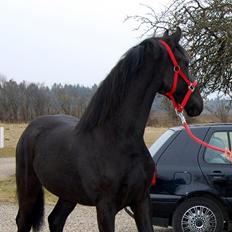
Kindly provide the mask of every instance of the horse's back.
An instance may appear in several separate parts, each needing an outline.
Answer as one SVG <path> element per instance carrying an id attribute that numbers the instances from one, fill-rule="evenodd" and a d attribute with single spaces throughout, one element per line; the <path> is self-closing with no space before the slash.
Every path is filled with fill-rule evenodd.
<path id="1" fill-rule="evenodd" d="M 67 132 L 68 135 L 75 127 L 78 122 L 78 119 L 72 116 L 64 115 L 44 115 L 46 116 L 41 116 L 33 120 L 26 128 L 22 134 L 18 142 L 16 149 L 16 160 L 18 164 L 21 160 L 25 160 L 25 156 L 27 156 L 27 160 L 33 156 L 34 158 L 35 147 L 40 148 L 39 144 L 41 140 L 46 140 L 44 141 L 48 142 L 52 139 L 50 139 L 46 141 L 47 136 L 51 137 L 53 136 L 49 136 L 50 134 L 54 134 L 53 137 L 57 134 L 62 134 L 62 130 Z"/>
<path id="2" fill-rule="evenodd" d="M 16 150 L 16 159 L 18 157 L 17 156 L 21 156 L 22 150 L 26 150 L 26 146 L 28 149 L 29 147 L 34 150 L 34 147 L 37 142 L 42 136 L 42 138 L 47 137 L 45 136 L 52 133 L 55 131 L 64 130 L 69 130 L 67 131 L 73 130 L 76 126 L 79 120 L 75 117 L 67 115 L 44 115 L 46 116 L 42 116 L 38 117 L 32 121 L 31 121 L 22 134 L 18 142 Z"/>
<path id="3" fill-rule="evenodd" d="M 55 127 L 59 127 L 65 125 L 75 126 L 78 123 L 79 119 L 75 117 L 69 115 L 65 115 L 59 114 L 57 115 L 49 115 L 41 116 L 33 120 L 28 126 L 28 128 L 34 128 L 39 127 L 45 129 L 51 129 Z"/>

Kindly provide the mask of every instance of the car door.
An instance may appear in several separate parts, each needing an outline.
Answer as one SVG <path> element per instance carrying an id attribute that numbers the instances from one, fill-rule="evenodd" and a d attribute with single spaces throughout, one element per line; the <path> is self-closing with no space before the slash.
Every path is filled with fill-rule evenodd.
<path id="1" fill-rule="evenodd" d="M 210 191 L 215 194 L 219 194 L 223 197 L 232 197 L 232 166 L 231 162 L 227 160 L 223 153 L 218 152 L 213 150 L 209 148 L 202 147 L 198 158 L 201 169 L 210 187 Z M 218 147 L 223 148 L 227 147 L 227 148 L 231 149 L 232 128 L 225 127 L 219 128 L 215 128 L 211 127 L 209 130 L 205 139 L 208 143 Z"/>

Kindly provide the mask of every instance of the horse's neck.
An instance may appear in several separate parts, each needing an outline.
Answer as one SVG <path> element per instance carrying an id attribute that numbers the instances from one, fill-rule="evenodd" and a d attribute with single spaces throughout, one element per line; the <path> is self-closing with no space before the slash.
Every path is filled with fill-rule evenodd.
<path id="1" fill-rule="evenodd" d="M 149 115 L 152 104 L 157 90 L 155 90 L 153 85 L 151 83 L 143 86 L 142 87 L 141 83 L 137 85 L 134 85 L 121 107 L 118 113 L 118 118 L 119 118 L 116 124 L 116 127 L 122 132 L 120 133 L 126 136 L 137 136 L 142 138 L 144 133 L 145 128 Z"/>
<path id="2" fill-rule="evenodd" d="M 100 131 L 103 133 L 108 135 L 113 133 L 112 137 L 116 137 L 120 136 L 126 138 L 129 136 L 142 139 L 149 114 L 156 92 L 160 89 L 161 83 L 161 73 L 160 66 L 147 58 L 147 63 L 133 72 L 120 76 L 118 80 L 123 82 L 117 82 L 116 79 L 120 73 L 115 71 L 105 80 L 96 93 L 90 103 L 87 109 L 76 128 L 78 132 L 92 132 L 93 130 Z M 121 92 L 120 86 L 122 86 L 122 92 Z M 127 78 L 126 81 L 123 79 Z"/>

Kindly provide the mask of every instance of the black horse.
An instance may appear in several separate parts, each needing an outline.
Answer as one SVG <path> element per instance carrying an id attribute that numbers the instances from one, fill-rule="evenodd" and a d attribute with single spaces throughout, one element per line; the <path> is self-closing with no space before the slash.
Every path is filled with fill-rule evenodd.
<path id="1" fill-rule="evenodd" d="M 42 222 L 44 202 L 42 186 L 60 198 L 48 218 L 50 230 L 54 232 L 62 231 L 67 217 L 78 203 L 91 206 L 96 206 L 99 231 L 104 232 L 113 232 L 115 227 L 115 215 L 126 206 L 130 206 L 134 214 L 137 227 L 139 232 L 149 232 L 153 231 L 150 212 L 149 186 L 154 172 L 155 165 L 144 142 L 143 136 L 150 109 L 156 93 L 164 94 L 170 90 L 173 80 L 173 65 L 165 47 L 160 43 L 159 38 L 152 37 L 143 41 L 131 49 L 124 55 L 102 83 L 93 97 L 87 109 L 79 122 L 75 117 L 63 115 L 42 116 L 31 122 L 22 135 L 18 143 L 16 153 L 16 177 L 19 208 L 16 220 L 19 232 L 28 232 L 32 228 L 38 231 Z M 166 32 L 162 38 L 172 49 L 179 64 L 188 78 L 192 80 L 188 72 L 188 58 L 184 50 L 178 43 L 182 33 L 178 28 L 175 33 L 170 35 Z M 197 87 L 184 108 L 189 116 L 197 116 L 202 112 L 203 102 Z M 180 78 L 174 95 L 176 102 L 181 102 L 188 88 L 185 82 Z"/>

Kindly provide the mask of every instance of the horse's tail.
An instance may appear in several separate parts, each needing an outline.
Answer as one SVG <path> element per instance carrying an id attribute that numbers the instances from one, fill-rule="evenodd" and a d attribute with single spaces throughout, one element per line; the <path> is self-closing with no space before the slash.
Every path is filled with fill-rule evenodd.
<path id="1" fill-rule="evenodd" d="M 34 140 L 36 136 L 32 136 L 26 129 L 19 141 L 17 145 L 16 152 L 16 177 L 17 193 L 19 208 L 16 220 L 18 228 L 18 231 L 30 231 L 31 227 L 32 227 L 34 231 L 38 231 L 43 223 L 44 207 L 44 194 L 42 186 L 35 172 L 33 167 L 34 149 L 31 144 L 33 144 L 32 140 Z"/>

